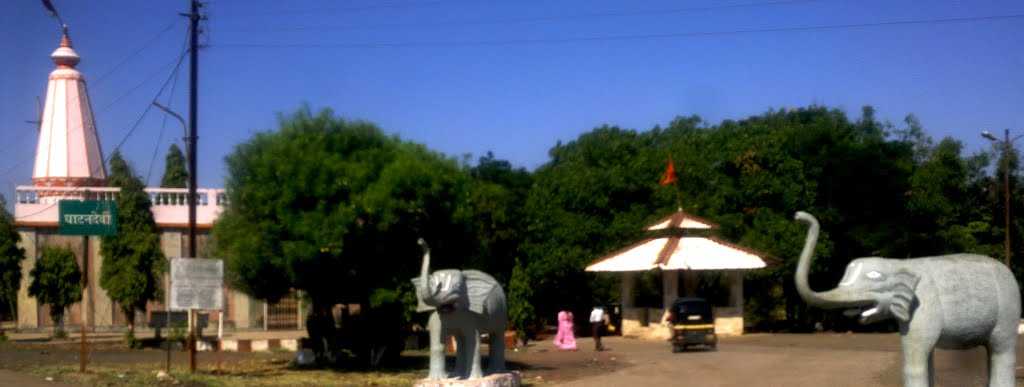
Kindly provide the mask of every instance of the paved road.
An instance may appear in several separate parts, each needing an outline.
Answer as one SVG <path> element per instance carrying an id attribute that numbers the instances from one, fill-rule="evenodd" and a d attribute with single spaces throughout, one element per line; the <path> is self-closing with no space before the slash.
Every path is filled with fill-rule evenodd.
<path id="1" fill-rule="evenodd" d="M 672 354 L 667 342 L 650 342 L 617 338 L 607 339 L 611 352 L 619 354 L 626 366 L 609 373 L 576 379 L 563 384 L 573 386 L 696 385 L 705 386 L 901 386 L 899 336 L 892 334 L 828 334 L 794 335 L 751 335 L 721 340 L 718 351 L 700 351 Z M 984 349 L 975 349 L 968 351 L 937 351 L 935 362 L 937 386 L 985 386 L 987 371 Z M 580 343 L 582 348 L 590 348 L 590 342 L 584 338 Z M 1018 386 L 1023 386 L 1020 377 L 1021 367 L 1018 367 Z M 1019 346 L 1017 359 L 1024 359 L 1023 353 Z"/>

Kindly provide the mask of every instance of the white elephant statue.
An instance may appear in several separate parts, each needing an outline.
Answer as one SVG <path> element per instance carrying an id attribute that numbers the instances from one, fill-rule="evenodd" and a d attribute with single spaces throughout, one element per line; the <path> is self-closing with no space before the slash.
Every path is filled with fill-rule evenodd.
<path id="1" fill-rule="evenodd" d="M 507 308 L 505 295 L 499 283 L 488 274 L 474 270 L 439 270 L 429 274 L 430 250 L 423 239 L 418 239 L 424 252 L 420 277 L 412 280 L 419 303 L 418 312 L 432 311 L 428 325 L 430 337 L 430 356 L 429 379 L 443 379 L 449 376 L 445 370 L 444 338 L 454 334 L 457 345 L 456 367 L 453 377 L 475 379 L 483 377 L 480 352 L 481 334 L 487 333 L 489 337 L 489 360 L 488 373 L 504 372 L 504 334 L 507 324 Z"/>
<path id="2" fill-rule="evenodd" d="M 1016 279 L 1005 265 L 989 257 L 971 254 L 957 254 L 909 259 L 891 259 L 876 257 L 856 258 L 848 266 L 836 289 L 816 293 L 808 286 L 808 274 L 820 227 L 813 215 L 799 211 L 794 217 L 810 226 L 795 274 L 795 282 L 798 293 L 808 304 L 824 308 L 844 308 L 860 314 L 860 323 L 869 323 L 894 317 L 899 323 L 903 361 L 903 381 L 905 387 L 930 386 L 934 384 L 933 356 L 935 347 L 946 349 L 966 349 L 984 345 L 988 350 L 989 386 L 1010 387 L 1015 385 L 1015 353 L 1021 312 L 1020 294 Z"/>

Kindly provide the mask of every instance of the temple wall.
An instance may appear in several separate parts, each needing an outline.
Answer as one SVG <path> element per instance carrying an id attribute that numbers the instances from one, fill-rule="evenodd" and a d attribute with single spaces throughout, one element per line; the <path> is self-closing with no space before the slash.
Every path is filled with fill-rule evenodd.
<path id="1" fill-rule="evenodd" d="M 92 319 L 89 323 L 90 326 L 111 326 L 114 322 L 114 313 L 122 313 L 116 310 L 106 291 L 99 284 L 103 262 L 100 252 L 102 238 L 97 236 L 89 237 L 90 262 L 89 260 L 89 289 L 88 296 L 93 300 L 89 304 L 91 310 L 93 310 Z"/>
<path id="2" fill-rule="evenodd" d="M 22 227 L 18 230 L 21 237 L 20 246 L 25 249 L 26 257 L 22 262 L 22 279 L 18 294 L 17 310 L 18 314 L 17 325 L 18 329 L 47 329 L 53 325 L 46 306 L 39 305 L 36 299 L 27 293 L 32 279 L 30 273 L 34 267 L 42 247 L 49 245 L 69 246 L 78 258 L 82 256 L 85 237 L 58 235 L 54 227 Z M 96 330 L 120 329 L 126 326 L 126 320 L 117 306 L 99 284 L 100 275 L 102 268 L 101 237 L 95 236 L 89 238 L 88 246 L 89 254 L 88 284 L 84 296 L 87 309 L 86 324 Z M 263 302 L 252 299 L 243 293 L 225 287 L 225 306 L 224 325 L 226 329 L 263 329 L 264 309 Z M 168 259 L 187 255 L 188 237 L 186 228 L 163 228 L 160 233 L 160 244 L 162 251 Z M 82 323 L 81 303 L 75 303 L 65 312 L 64 321 L 70 328 Z M 169 296 L 169 272 L 164 275 L 162 286 L 164 290 L 164 299 L 150 302 L 148 306 L 149 311 L 163 310 Z M 209 229 L 199 231 L 197 253 L 202 257 L 207 256 Z M 147 313 L 137 313 L 136 322 L 138 327 L 145 328 L 148 320 Z M 210 317 L 211 328 L 216 329 L 217 313 L 211 312 Z"/>

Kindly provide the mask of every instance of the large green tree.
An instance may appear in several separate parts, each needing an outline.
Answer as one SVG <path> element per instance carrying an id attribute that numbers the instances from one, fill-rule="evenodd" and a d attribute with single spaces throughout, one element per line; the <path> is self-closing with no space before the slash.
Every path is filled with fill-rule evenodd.
<path id="1" fill-rule="evenodd" d="M 469 212 L 469 230 L 479 245 L 474 254 L 467 258 L 466 265 L 490 273 L 503 284 L 508 284 L 513 267 L 520 254 L 520 245 L 525 236 L 526 218 L 523 210 L 532 182 L 531 174 L 523 168 L 515 168 L 509 161 L 496 158 L 492 152 L 488 152 L 468 171 L 472 177 L 467 198 L 466 207 Z"/>
<path id="2" fill-rule="evenodd" d="M 381 303 L 408 302 L 411 291 L 407 282 L 416 273 L 420 256 L 415 239 L 423 236 L 433 247 L 435 268 L 458 266 L 477 244 L 470 240 L 465 220 L 470 213 L 464 204 L 469 178 L 456 162 L 418 145 L 385 135 L 373 124 L 336 118 L 329 109 L 315 114 L 305 108 L 281 118 L 278 131 L 258 133 L 227 156 L 229 205 L 212 230 L 218 255 L 225 258 L 228 278 L 234 286 L 258 298 L 274 301 L 294 289 L 303 291 L 313 303 L 307 327 L 317 355 L 337 353 L 332 306 L 338 303 L 358 303 L 374 309 L 390 309 Z M 356 342 L 375 335 L 363 332 L 350 340 Z M 402 339 L 398 332 L 385 332 L 382 337 Z"/>
<path id="3" fill-rule="evenodd" d="M 17 300 L 17 293 L 21 283 L 21 263 L 25 257 L 25 251 L 19 246 L 20 236 L 15 227 L 13 217 L 6 210 L 6 201 L 0 194 L 0 303 L 4 309 L 3 314 L 12 318 L 16 316 Z"/>
<path id="4" fill-rule="evenodd" d="M 516 274 L 529 275 L 528 279 L 513 278 L 513 285 L 523 280 L 530 281 L 531 290 L 515 289 L 517 294 L 529 296 L 529 302 L 540 321 L 553 321 L 558 311 L 564 309 L 581 311 L 594 304 L 610 302 L 615 298 L 614 276 L 598 276 L 584 273 L 583 268 L 591 261 L 606 253 L 620 248 L 639 237 L 645 222 L 665 213 L 657 211 L 659 204 L 668 205 L 672 200 L 671 194 L 659 199 L 656 194 L 659 169 L 664 167 L 665 154 L 657 156 L 651 151 L 650 136 L 615 127 L 600 127 L 567 144 L 559 144 L 550 150 L 551 161 L 535 171 L 534 183 L 525 204 L 527 231 L 522 249 L 526 259 Z M 528 324 L 529 319 L 517 315 L 517 324 Z"/>
<path id="5" fill-rule="evenodd" d="M 30 273 L 32 280 L 28 289 L 29 295 L 35 297 L 39 303 L 49 306 L 50 317 L 56 325 L 54 335 L 63 336 L 63 318 L 65 309 L 82 298 L 81 275 L 74 252 L 70 248 L 61 246 L 47 246 L 42 249 L 41 254 Z"/>
<path id="6" fill-rule="evenodd" d="M 188 172 L 186 164 L 186 159 L 179 147 L 175 144 L 171 144 L 168 150 L 165 160 L 165 170 L 161 182 L 161 187 L 166 188 L 187 188 Z"/>
<path id="7" fill-rule="evenodd" d="M 616 301 L 615 276 L 588 275 L 581 271 L 592 260 L 643 237 L 642 227 L 679 207 L 721 224 L 719 236 L 762 251 L 772 258 L 773 266 L 748 275 L 748 302 L 761 320 L 771 320 L 781 314 L 787 323 L 807 327 L 819 320 L 830 326 L 847 322 L 837 313 L 808 309 L 796 293 L 791 280 L 805 229 L 791 220 L 797 210 L 812 211 L 823 223 L 823 232 L 811 284 L 818 289 L 834 286 L 850 258 L 866 255 L 904 257 L 954 251 L 990 252 L 993 230 L 987 225 L 1002 216 L 984 210 L 990 207 L 991 179 L 984 175 L 985 157 L 961 157 L 959 144 L 949 139 L 934 144 L 911 115 L 900 127 L 876 120 L 873 108 L 865 107 L 857 120 L 850 120 L 843 111 L 814 106 L 798 109 L 773 110 L 741 120 L 708 125 L 697 117 L 679 117 L 667 126 L 641 132 L 611 127 L 599 127 L 568 143 L 552 147 L 550 161 L 536 171 L 525 208 L 528 229 L 521 272 L 533 280 L 526 294 L 539 317 L 550 320 L 560 308 L 584 308 L 589 304 Z M 675 160 L 678 176 L 677 188 L 656 185 L 669 155 Z M 548 297 L 556 291 L 564 297 Z"/>
<path id="8" fill-rule="evenodd" d="M 160 286 L 166 266 L 166 260 L 160 247 L 160 238 L 151 210 L 151 200 L 144 190 L 144 185 L 128 164 L 116 150 L 110 158 L 110 174 L 108 180 L 109 186 L 120 187 L 120 192 L 117 198 L 118 216 L 118 229 L 115 235 L 102 237 L 101 251 L 104 261 L 101 269 L 100 284 L 111 299 L 118 303 L 128 322 L 130 335 L 134 332 L 135 310 L 144 310 L 148 301 L 159 299 L 161 292 Z"/>

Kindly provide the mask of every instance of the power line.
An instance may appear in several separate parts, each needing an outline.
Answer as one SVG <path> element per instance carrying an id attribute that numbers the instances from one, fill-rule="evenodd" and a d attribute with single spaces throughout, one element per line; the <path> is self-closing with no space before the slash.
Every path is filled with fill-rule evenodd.
<path id="1" fill-rule="evenodd" d="M 104 112 L 114 105 L 115 105 L 128 96 L 132 94 L 137 90 L 154 79 L 161 74 L 168 68 L 175 65 L 176 63 L 180 65 L 182 56 L 163 65 L 153 72 L 140 82 L 102 107 L 98 112 Z"/>
<path id="2" fill-rule="evenodd" d="M 172 29 L 175 25 L 179 23 L 179 19 L 176 19 L 159 31 L 154 36 L 138 47 L 132 52 L 107 71 L 98 77 L 92 83 L 94 87 L 118 70 L 125 64 L 138 55 L 160 38 L 163 34 Z"/>
<path id="3" fill-rule="evenodd" d="M 384 29 L 414 27 L 440 27 L 463 26 L 492 25 L 563 21 L 596 18 L 623 17 L 680 14 L 709 11 L 796 4 L 818 2 L 826 0 L 779 0 L 773 1 L 747 3 L 713 6 L 661 9 L 651 10 L 594 12 L 566 15 L 480 20 L 459 20 L 428 23 L 398 23 L 339 25 L 301 26 L 270 28 L 240 29 L 244 30 L 277 31 L 325 30 L 345 30 Z"/>
<path id="4" fill-rule="evenodd" d="M 152 173 L 152 169 L 159 150 L 168 117 L 165 114 L 162 118 L 160 129 L 154 151 L 150 161 L 146 176 L 146 184 L 148 185 Z M 166 104 L 170 106 L 175 92 L 180 71 L 180 65 L 175 68 L 173 75 L 173 79 L 171 82 L 171 87 Z M 182 51 L 187 50 L 188 38 L 188 34 L 183 44 Z"/>
<path id="5" fill-rule="evenodd" d="M 610 41 L 621 41 L 702 37 L 763 33 L 817 31 L 890 26 L 958 23 L 1017 19 L 1024 18 L 1024 14 L 1011 14 L 1001 15 L 951 18 L 927 19 L 824 25 L 758 28 L 718 31 L 623 35 L 613 35 L 570 38 L 521 39 L 497 40 L 453 41 L 372 42 L 368 43 L 222 43 L 213 46 L 227 48 L 388 48 L 433 47 L 491 46 L 512 45 L 549 44 Z"/>
<path id="6" fill-rule="evenodd" d="M 25 164 L 30 160 L 28 159 L 23 159 L 23 160 L 13 165 L 7 169 L 2 172 L 0 172 L 0 176 L 4 176 L 12 172 L 17 168 Z"/>
<path id="7" fill-rule="evenodd" d="M 346 7 L 338 7 L 316 8 L 267 11 L 249 12 L 244 12 L 244 14 L 251 15 L 273 15 L 296 14 L 322 13 L 335 12 L 353 12 L 372 11 L 385 9 L 411 8 L 438 5 L 443 5 L 444 1 L 422 1 L 420 2 L 403 2 L 381 3 L 368 6 Z"/>
<path id="8" fill-rule="evenodd" d="M 157 102 L 160 96 L 173 78 L 175 78 L 182 62 L 188 50 L 183 50 L 178 59 L 173 72 L 162 85 L 152 100 L 148 103 L 146 107 L 129 130 L 118 144 L 113 149 L 111 153 L 115 152 L 127 141 L 137 128 L 146 115 L 153 107 L 153 102 Z"/>

